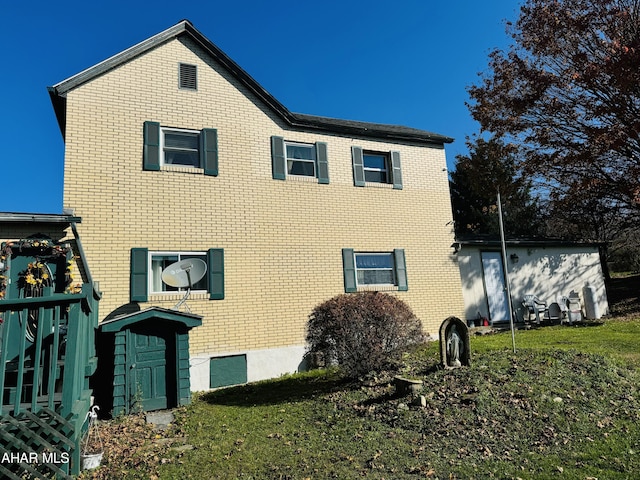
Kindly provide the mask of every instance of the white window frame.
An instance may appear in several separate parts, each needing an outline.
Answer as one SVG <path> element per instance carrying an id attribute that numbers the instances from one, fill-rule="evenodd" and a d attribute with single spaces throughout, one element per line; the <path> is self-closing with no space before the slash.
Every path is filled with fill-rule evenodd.
<path id="1" fill-rule="evenodd" d="M 191 168 L 203 168 L 200 164 L 200 136 L 201 132 L 197 130 L 183 129 L 179 128 L 165 127 L 161 127 L 160 144 L 161 158 L 160 158 L 162 166 Z M 195 134 L 198 140 L 198 147 L 195 149 L 181 149 L 173 148 L 173 151 L 183 151 L 196 152 L 198 156 L 198 165 L 194 166 L 190 165 L 173 164 L 165 162 L 166 149 L 165 140 L 165 133 L 174 133 L 172 132 Z"/>
<path id="2" fill-rule="evenodd" d="M 371 252 L 359 251 L 354 253 L 354 262 L 356 286 L 359 287 L 368 287 L 377 286 L 382 287 L 397 286 L 398 284 L 394 252 Z M 358 272 L 367 270 L 374 270 L 378 271 L 380 270 L 389 271 L 390 269 L 392 276 L 392 283 L 360 283 Z M 389 268 L 364 268 L 358 267 L 358 255 L 379 256 L 387 256 L 391 258 L 392 266 Z"/>
<path id="3" fill-rule="evenodd" d="M 316 145 L 313 143 L 307 143 L 299 142 L 285 141 L 284 144 L 285 155 L 286 169 L 286 176 L 292 176 L 308 178 L 317 178 L 318 174 L 317 158 Z M 289 173 L 289 161 L 296 162 L 311 163 L 313 166 L 313 175 L 305 175 L 295 174 Z M 301 147 L 309 148 L 312 152 L 313 156 L 313 160 L 303 159 L 296 159 L 288 157 L 288 146 Z"/>
<path id="4" fill-rule="evenodd" d="M 166 291 L 154 289 L 154 282 L 153 257 L 160 256 L 176 256 L 178 261 L 182 260 L 181 256 L 195 256 L 204 257 L 201 259 L 207 263 L 207 252 L 199 251 L 148 251 L 148 290 L 151 295 L 169 295 L 179 293 L 183 293 L 187 291 L 187 288 L 178 288 L 175 290 L 168 290 Z M 191 293 L 206 293 L 208 290 L 208 284 L 206 289 L 192 289 Z M 161 271 L 156 274 L 160 275 Z M 161 286 L 162 282 L 160 278 Z"/>
<path id="5" fill-rule="evenodd" d="M 369 151 L 363 150 L 363 166 L 364 176 L 365 182 L 370 183 L 374 183 L 387 184 L 392 183 L 391 174 L 391 165 L 390 154 L 383 152 Z M 365 163 L 365 158 L 368 156 L 382 157 L 384 161 L 385 168 L 379 168 L 367 167 Z M 367 180 L 367 175 L 365 174 L 369 171 L 370 172 L 384 172 L 386 176 L 386 181 L 382 182 Z"/>

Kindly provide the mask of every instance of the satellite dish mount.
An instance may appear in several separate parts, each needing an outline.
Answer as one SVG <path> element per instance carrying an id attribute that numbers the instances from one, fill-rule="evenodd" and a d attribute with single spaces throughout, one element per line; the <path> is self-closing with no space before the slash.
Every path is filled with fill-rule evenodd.
<path id="1" fill-rule="evenodd" d="M 192 287 L 203 278 L 207 270 L 207 265 L 203 260 L 196 258 L 190 258 L 173 263 L 164 269 L 161 275 L 162 281 L 169 286 L 177 288 L 187 288 L 186 292 L 182 299 L 172 308 L 179 311 L 183 305 L 187 312 L 191 312 L 186 302 L 190 295 Z"/>

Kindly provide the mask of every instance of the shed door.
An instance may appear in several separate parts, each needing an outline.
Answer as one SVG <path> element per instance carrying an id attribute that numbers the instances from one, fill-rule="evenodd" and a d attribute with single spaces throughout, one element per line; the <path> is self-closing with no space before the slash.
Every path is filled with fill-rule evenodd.
<path id="1" fill-rule="evenodd" d="M 485 291 L 488 304 L 489 316 L 492 322 L 506 321 L 509 319 L 508 312 L 508 303 L 503 266 L 502 257 L 500 252 L 481 252 L 484 279 Z"/>
<path id="2" fill-rule="evenodd" d="M 131 365 L 130 406 L 139 401 L 145 411 L 171 408 L 177 405 L 176 398 L 177 385 L 176 370 L 175 331 L 164 329 L 157 325 L 153 329 L 150 323 L 146 322 L 135 326 L 130 330 Z"/>

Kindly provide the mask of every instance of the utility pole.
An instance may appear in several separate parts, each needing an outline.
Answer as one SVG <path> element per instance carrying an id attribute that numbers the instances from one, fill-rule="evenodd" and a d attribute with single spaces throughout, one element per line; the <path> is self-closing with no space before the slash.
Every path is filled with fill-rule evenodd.
<path id="1" fill-rule="evenodd" d="M 516 353 L 515 336 L 512 301 L 511 297 L 510 284 L 508 272 L 507 256 L 506 251 L 506 245 L 504 231 L 503 219 L 500 192 L 498 188 L 497 195 L 497 199 L 499 218 L 499 222 L 501 241 L 501 245 L 503 262 L 507 297 L 511 332 L 512 338 L 513 352 Z"/>

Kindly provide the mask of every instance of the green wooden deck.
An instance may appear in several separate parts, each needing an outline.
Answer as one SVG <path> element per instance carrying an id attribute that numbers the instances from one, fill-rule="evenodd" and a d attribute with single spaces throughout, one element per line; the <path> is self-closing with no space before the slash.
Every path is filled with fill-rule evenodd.
<path id="1" fill-rule="evenodd" d="M 2 397 L 0 421 L 0 459 L 10 459 L 10 462 L 0 462 L 0 473 L 3 477 L 20 479 L 26 474 L 31 478 L 65 478 L 80 472 L 80 442 L 91 399 L 89 379 L 96 369 L 95 335 L 98 324 L 98 295 L 91 284 L 85 284 L 79 294 L 47 293 L 43 297 L 0 300 L 0 315 L 2 319 L 0 326 L 0 393 Z"/>

